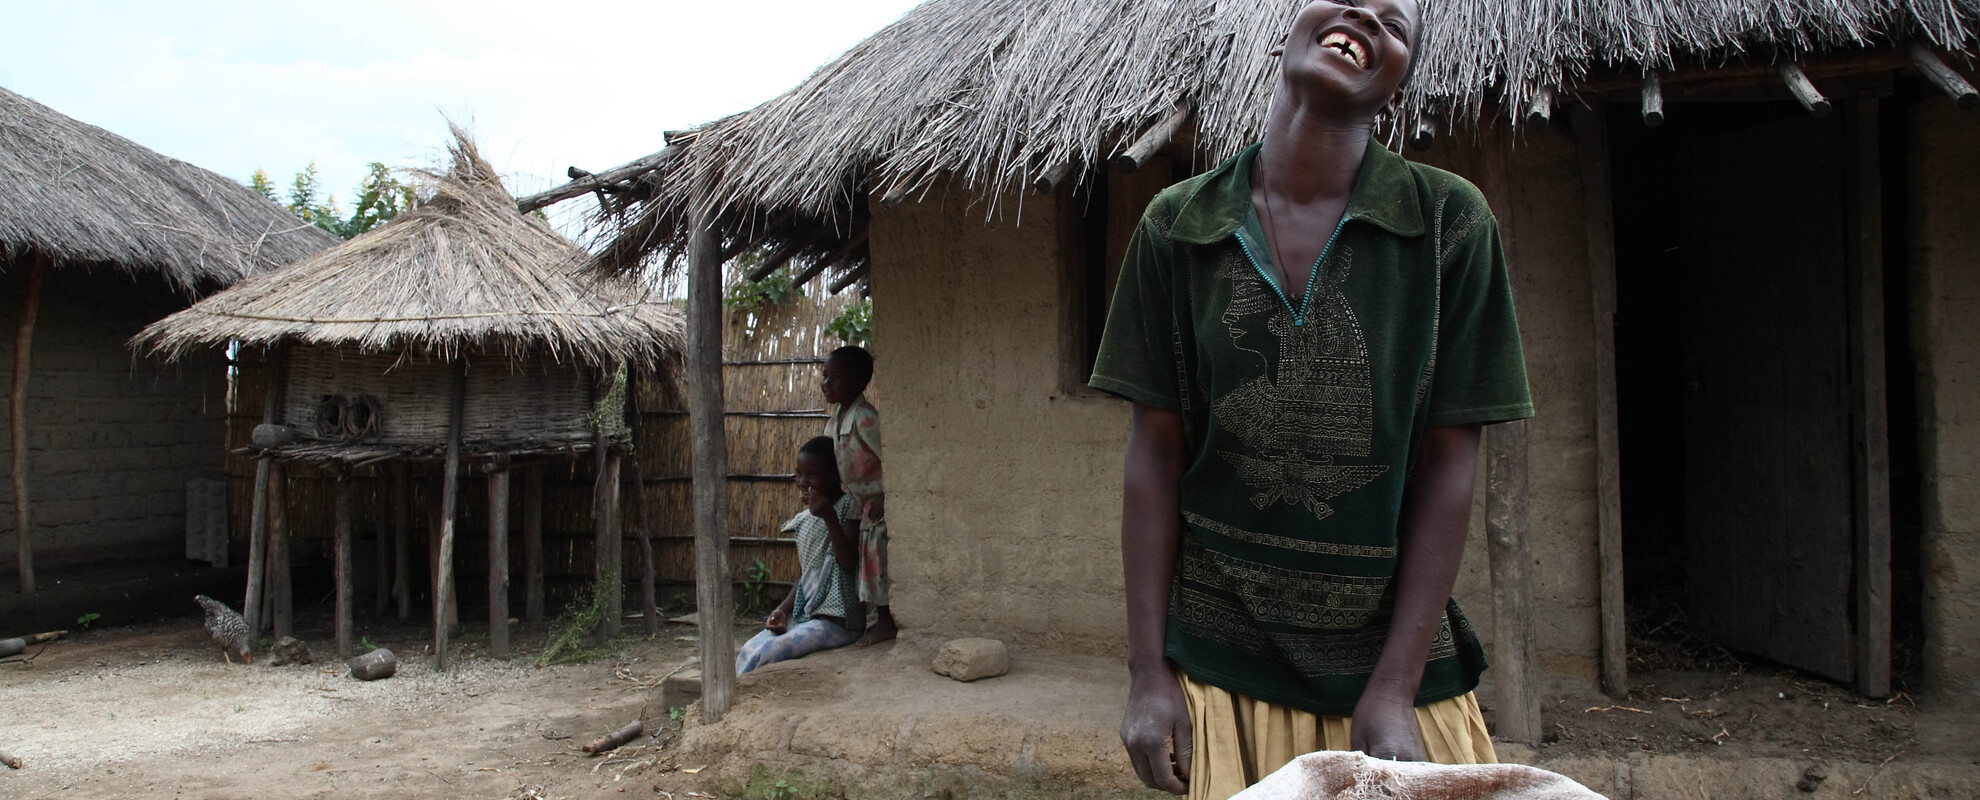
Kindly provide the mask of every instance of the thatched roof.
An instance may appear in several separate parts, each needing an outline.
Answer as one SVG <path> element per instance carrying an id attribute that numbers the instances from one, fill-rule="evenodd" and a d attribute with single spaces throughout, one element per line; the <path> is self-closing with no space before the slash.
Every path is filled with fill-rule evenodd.
<path id="1" fill-rule="evenodd" d="M 450 171 L 424 175 L 426 198 L 384 225 L 337 246 L 273 272 L 255 276 L 144 329 L 131 344 L 172 358 L 191 349 L 229 343 L 352 346 L 369 352 L 418 352 L 450 357 L 463 350 L 492 349 L 516 353 L 539 349 L 604 365 L 623 360 L 651 363 L 667 361 L 682 348 L 683 326 L 680 314 L 666 299 L 650 294 L 632 281 L 579 274 L 587 254 L 534 216 L 518 213 L 515 202 L 463 132 L 456 128 Z"/>
<path id="2" fill-rule="evenodd" d="M 600 262 L 619 269 L 657 250 L 677 252 L 689 202 L 723 210 L 725 227 L 736 231 L 796 213 L 795 233 L 825 224 L 840 232 L 813 247 L 824 253 L 853 226 L 864 194 L 952 179 L 992 200 L 1068 163 L 1078 166 L 1077 179 L 1122 150 L 1180 103 L 1192 110 L 1196 154 L 1212 164 L 1259 137 L 1277 60 L 1267 54 L 1304 0 L 928 0 L 775 99 L 677 138 L 669 158 L 648 158 L 659 167 L 622 189 L 639 202 L 613 222 Z M 1473 119 L 1488 98 L 1515 109 L 1542 90 L 1567 95 L 1584 76 L 1743 61 L 1766 63 L 1821 51 L 1885 45 L 1900 35 L 1954 48 L 1967 46 L 1980 19 L 1980 0 L 1427 0 L 1418 72 L 1406 95 L 1405 119 L 1429 112 L 1449 122 Z"/>
<path id="3" fill-rule="evenodd" d="M 70 118 L 30 99 L 0 88 L 0 257 L 12 259 L 34 250 L 60 263 L 109 263 L 133 272 L 156 271 L 188 293 L 230 283 L 332 246 L 339 240 L 231 179 L 158 153 L 108 131 Z"/>

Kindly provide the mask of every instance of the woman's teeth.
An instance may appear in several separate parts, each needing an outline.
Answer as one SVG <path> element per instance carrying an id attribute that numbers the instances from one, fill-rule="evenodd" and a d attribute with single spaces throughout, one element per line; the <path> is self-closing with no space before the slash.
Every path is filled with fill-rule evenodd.
<path id="1" fill-rule="evenodd" d="M 1355 63 L 1357 67 L 1365 69 L 1367 65 L 1367 54 L 1360 43 L 1343 33 L 1335 32 L 1326 35 L 1320 42 L 1321 46 L 1335 50 Z"/>

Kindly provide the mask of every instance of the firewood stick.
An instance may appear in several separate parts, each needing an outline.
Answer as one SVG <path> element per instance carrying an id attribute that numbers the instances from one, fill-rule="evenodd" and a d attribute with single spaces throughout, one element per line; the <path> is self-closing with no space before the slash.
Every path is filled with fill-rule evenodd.
<path id="1" fill-rule="evenodd" d="M 24 652 L 27 647 L 32 645 L 59 639 L 66 635 L 67 631 L 54 631 L 34 634 L 27 636 L 0 640 L 0 657 L 12 656 Z"/>
<path id="2" fill-rule="evenodd" d="M 24 762 L 20 757 L 12 754 L 4 750 L 0 750 L 0 764 L 5 764 L 7 767 L 18 770 L 24 768 Z"/>
<path id="3" fill-rule="evenodd" d="M 643 730 L 641 721 L 635 720 L 619 730 L 598 739 L 584 746 L 583 751 L 594 755 L 615 749 L 640 736 Z"/>

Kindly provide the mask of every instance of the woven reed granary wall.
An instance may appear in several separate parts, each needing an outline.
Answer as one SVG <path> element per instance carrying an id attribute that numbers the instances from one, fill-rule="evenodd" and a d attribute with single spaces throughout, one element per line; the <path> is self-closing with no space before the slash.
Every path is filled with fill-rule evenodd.
<path id="1" fill-rule="evenodd" d="M 282 422 L 303 431 L 315 429 L 321 402 L 326 395 L 368 396 L 378 403 L 380 430 L 374 441 L 389 445 L 445 445 L 452 372 L 447 363 L 431 358 L 400 358 L 392 354 L 358 352 L 350 348 L 297 347 L 288 349 Z M 569 359 L 559 362 L 539 352 L 513 359 L 498 355 L 470 358 L 464 406 L 464 441 L 470 443 L 497 441 L 585 441 L 593 436 L 585 418 L 593 403 L 591 381 L 584 368 Z"/>
<path id="2" fill-rule="evenodd" d="M 791 477 L 796 450 L 804 441 L 822 432 L 825 417 L 817 385 L 824 354 L 843 343 L 826 338 L 824 327 L 854 295 L 830 296 L 814 285 L 801 300 L 760 313 L 731 313 L 725 348 L 726 425 L 729 432 L 729 531 L 737 539 L 730 560 L 733 580 L 744 583 L 760 558 L 773 585 L 795 581 L 798 570 L 791 544 L 750 540 L 781 538 L 777 528 L 801 508 Z M 694 579 L 689 444 L 682 390 L 647 380 L 633 398 L 642 413 L 641 436 L 634 448 L 644 492 L 662 605 L 685 605 Z M 550 608 L 559 608 L 589 580 L 593 554 L 593 459 L 587 455 L 543 466 L 546 582 Z M 583 415 L 591 408 L 582 370 L 537 359 L 511 368 L 470 370 L 465 417 L 469 440 L 513 423 L 497 413 L 476 414 L 477 398 L 512 392 L 515 379 L 556 398 L 535 401 L 547 419 L 571 420 L 571 426 L 545 428 L 546 433 L 584 431 Z M 401 378 L 363 378 L 366 384 L 326 391 L 372 394 L 384 401 L 384 439 L 445 430 L 446 368 L 415 362 L 395 367 Z M 230 451 L 246 444 L 259 420 L 266 374 L 260 350 L 242 349 L 228 424 L 229 517 L 236 550 L 245 550 L 254 471 L 254 459 Z M 334 484 L 330 472 L 301 463 L 288 466 L 288 518 L 296 545 L 296 570 L 328 569 Z M 377 534 L 389 524 L 389 468 L 377 464 L 354 472 L 353 512 L 360 597 L 369 597 L 376 577 L 371 555 Z M 487 487 L 476 470 L 463 476 L 456 575 L 470 607 L 486 594 L 474 588 L 486 573 Z M 285 421 L 309 426 L 329 379 L 317 376 L 334 356 L 365 368 L 393 361 L 387 356 L 291 352 L 292 383 L 298 374 L 313 383 L 294 383 L 285 400 Z M 437 467 L 411 469 L 411 557 L 423 564 L 428 504 L 439 489 Z M 623 471 L 624 578 L 635 586 L 641 574 L 637 537 L 639 495 L 633 491 L 631 468 Z M 511 492 L 513 591 L 522 591 L 521 482 Z M 411 571 L 420 598 L 427 590 L 423 567 Z M 410 410 L 392 400 L 395 396 L 414 400 Z M 513 399 L 493 410 L 517 410 Z"/>

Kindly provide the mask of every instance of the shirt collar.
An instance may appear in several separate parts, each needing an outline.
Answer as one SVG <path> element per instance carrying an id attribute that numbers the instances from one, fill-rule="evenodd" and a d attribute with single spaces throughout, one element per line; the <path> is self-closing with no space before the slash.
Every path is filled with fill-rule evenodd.
<path id="1" fill-rule="evenodd" d="M 1349 219 L 1373 224 L 1399 236 L 1414 237 L 1425 233 L 1415 178 L 1406 160 L 1370 138 L 1345 211 Z M 1195 244 L 1210 244 L 1232 235 L 1243 223 L 1251 208 L 1251 188 L 1249 180 L 1253 163 L 1261 145 L 1255 143 L 1217 167 L 1184 201 L 1168 234 L 1172 240 Z"/>

